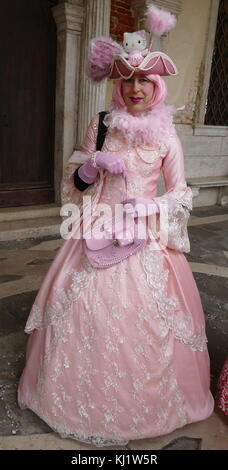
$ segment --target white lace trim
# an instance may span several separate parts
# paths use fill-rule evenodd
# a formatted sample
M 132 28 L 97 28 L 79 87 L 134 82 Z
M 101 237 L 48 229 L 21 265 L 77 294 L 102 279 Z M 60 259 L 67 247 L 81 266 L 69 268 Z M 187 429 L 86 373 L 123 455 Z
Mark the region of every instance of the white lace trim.
M 166 193 L 160 197 L 156 197 L 155 201 L 157 204 L 166 202 L 168 206 L 168 241 L 167 246 L 172 249 L 182 252 L 188 253 L 190 250 L 190 244 L 189 240 L 187 227 L 188 221 L 192 207 L 192 189 L 183 184 L 183 188 L 181 187 L 173 191 Z M 174 201 L 175 201 L 174 206 L 168 203 Z
M 39 307 L 39 306 L 36 302 L 34 303 L 24 330 L 26 333 L 30 333 L 35 329 L 42 329 L 52 325 L 58 325 L 60 329 L 69 321 L 69 312 L 73 304 L 80 296 L 84 289 L 88 288 L 90 281 L 97 276 L 97 271 L 92 268 L 86 257 L 84 257 L 85 270 L 80 272 L 73 270 L 65 274 L 71 277 L 71 284 L 69 289 L 65 290 L 64 288 L 59 289 L 53 288 L 57 299 L 54 304 L 49 301 L 46 306 L 45 311 Z
M 173 332 L 175 338 L 184 344 L 190 346 L 195 351 L 203 351 L 207 349 L 207 340 L 204 325 L 193 334 L 193 328 L 191 316 L 182 310 L 182 316 L 175 314 L 179 308 L 178 297 L 168 297 L 167 294 L 168 270 L 164 268 L 161 254 L 147 248 L 140 253 L 143 267 L 146 275 L 147 284 L 151 287 L 151 298 L 156 302 L 159 315 L 165 321 L 165 325 Z
M 76 440 L 84 443 L 91 444 L 97 447 L 118 446 L 125 446 L 127 445 L 129 441 L 128 440 L 110 439 L 105 439 L 104 437 L 96 436 L 85 436 L 78 434 L 74 433 L 74 434 L 67 432 L 63 432 L 62 426 L 61 428 L 55 427 L 50 423 L 49 417 L 45 417 L 45 421 L 52 430 L 57 433 L 63 438 L 66 438 Z M 43 420 L 44 418 L 39 411 L 32 407 L 30 409 L 38 416 Z M 18 399 L 18 403 L 19 407 L 23 410 L 27 410 L 27 406 L 24 406 Z

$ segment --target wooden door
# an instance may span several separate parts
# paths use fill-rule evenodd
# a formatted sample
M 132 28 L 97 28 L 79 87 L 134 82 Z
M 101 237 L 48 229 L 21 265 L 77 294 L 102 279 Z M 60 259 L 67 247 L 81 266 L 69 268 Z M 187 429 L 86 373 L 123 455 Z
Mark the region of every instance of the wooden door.
M 3 0 L 0 6 L 0 148 L 0 207 L 48 203 L 54 201 L 54 146 L 56 51 L 56 28 L 49 2 L 45 0 L 14 0 L 10 2 Z

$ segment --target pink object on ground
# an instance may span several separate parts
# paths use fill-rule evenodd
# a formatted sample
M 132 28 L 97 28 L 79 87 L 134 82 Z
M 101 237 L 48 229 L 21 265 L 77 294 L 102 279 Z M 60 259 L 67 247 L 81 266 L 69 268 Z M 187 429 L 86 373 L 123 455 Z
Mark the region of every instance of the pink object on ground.
M 221 410 L 228 416 L 228 357 L 227 357 L 222 369 L 219 379 L 218 384 L 218 405 Z

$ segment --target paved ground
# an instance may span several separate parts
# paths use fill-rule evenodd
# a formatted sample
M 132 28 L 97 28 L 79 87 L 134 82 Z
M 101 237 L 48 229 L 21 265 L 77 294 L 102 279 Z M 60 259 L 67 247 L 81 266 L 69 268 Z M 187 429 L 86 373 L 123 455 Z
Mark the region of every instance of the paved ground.
M 62 439 L 31 411 L 27 410 L 23 411 L 19 409 L 16 399 L 17 384 L 24 365 L 27 336 L 23 330 L 28 315 L 42 280 L 49 266 L 62 242 L 62 238 L 50 237 L 4 242 L 0 242 L 0 313 L 1 317 L 0 348 L 0 414 L 1 418 L 0 427 L 0 449 L 94 449 L 93 447 L 68 439 Z M 228 236 L 228 209 L 214 206 L 194 210 L 189 223 L 189 233 L 191 245 L 191 252 L 185 256 L 190 263 L 195 279 L 199 289 L 206 317 L 209 353 L 211 359 L 212 391 L 216 399 L 216 384 L 223 363 L 228 352 Z M 130 442 L 127 449 L 136 449 L 228 449 L 228 419 L 216 407 L 214 413 L 209 419 L 202 422 L 189 425 L 166 436 L 154 439 L 146 439 Z

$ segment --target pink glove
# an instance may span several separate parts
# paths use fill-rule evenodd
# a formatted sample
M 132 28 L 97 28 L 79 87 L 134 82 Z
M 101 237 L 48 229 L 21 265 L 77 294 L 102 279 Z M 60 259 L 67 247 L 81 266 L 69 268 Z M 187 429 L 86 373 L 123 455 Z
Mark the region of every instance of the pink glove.
M 114 231 L 114 236 L 120 246 L 125 246 L 130 244 L 134 242 L 134 224 L 132 224 L 128 227 L 128 231 L 126 228 L 126 226 L 127 225 L 123 224 L 123 227 L 125 227 L 124 234 L 124 238 L 120 238 L 123 236 L 123 230 L 122 225 L 120 229 L 119 230 L 117 226 Z
M 85 182 L 89 184 L 91 184 L 95 181 L 98 171 L 98 169 L 93 166 L 92 163 L 91 159 L 88 159 L 83 165 L 79 167 L 78 172 L 78 176 Z
M 148 215 L 148 216 L 154 214 L 159 213 L 160 211 L 158 204 L 152 199 L 144 198 L 138 197 L 140 198 L 135 198 L 127 199 L 120 202 L 124 205 L 124 209 L 127 213 L 132 214 L 133 217 Z
M 126 224 L 125 226 L 125 230 L 118 230 L 118 226 L 117 228 L 114 232 L 114 237 L 117 241 L 120 246 L 123 247 L 133 243 L 137 240 L 141 239 L 147 239 L 148 237 L 148 232 L 145 233 L 145 226 L 140 219 L 138 219 L 134 218 L 131 213 L 131 215 L 127 217 L 130 217 L 128 227 L 126 229 Z
M 107 170 L 111 173 L 113 174 L 117 174 L 122 173 L 125 178 L 126 176 L 126 171 L 124 163 L 122 159 L 118 156 L 114 154 L 106 152 L 97 152 L 95 157 L 94 159 L 97 166 Z
M 108 170 L 110 173 L 114 174 L 123 173 L 123 176 L 126 177 L 126 171 L 124 163 L 121 158 L 116 155 L 107 152 L 103 152 L 97 151 L 90 159 L 79 168 L 78 173 L 79 177 L 85 182 L 89 184 L 93 183 L 95 181 L 98 171 L 98 167 Z

